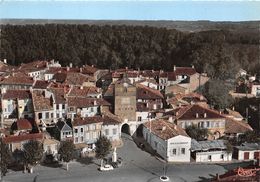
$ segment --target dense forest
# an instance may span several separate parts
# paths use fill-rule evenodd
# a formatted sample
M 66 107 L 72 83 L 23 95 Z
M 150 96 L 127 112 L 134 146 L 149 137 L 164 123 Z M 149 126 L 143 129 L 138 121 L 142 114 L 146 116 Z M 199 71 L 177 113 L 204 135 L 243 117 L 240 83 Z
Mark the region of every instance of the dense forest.
M 183 32 L 171 29 L 143 26 L 107 25 L 103 26 L 93 25 L 83 25 L 47 24 L 45 25 L 1 25 L 1 59 L 7 58 L 10 64 L 16 65 L 23 63 L 41 59 L 52 59 L 59 60 L 62 65 L 67 65 L 71 62 L 77 66 L 85 64 L 95 65 L 101 68 L 116 68 L 128 66 L 130 68 L 153 69 L 160 69 L 171 70 L 173 65 L 182 66 L 189 66 L 193 63 L 200 72 L 206 71 L 211 77 L 223 79 L 227 78 L 241 67 L 253 73 L 259 72 L 260 68 L 260 58 L 259 43 L 260 37 L 259 33 L 234 32 L 226 30 L 213 30 L 191 33 Z

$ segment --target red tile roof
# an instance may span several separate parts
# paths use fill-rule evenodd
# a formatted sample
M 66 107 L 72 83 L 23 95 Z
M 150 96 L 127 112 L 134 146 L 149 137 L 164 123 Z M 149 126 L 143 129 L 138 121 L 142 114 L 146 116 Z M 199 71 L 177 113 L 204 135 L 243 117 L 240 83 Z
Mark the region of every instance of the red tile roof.
M 42 80 L 36 80 L 33 86 L 34 89 L 47 89 L 48 85 L 49 87 L 50 82 Z
M 7 144 L 10 143 L 16 143 L 25 141 L 34 140 L 42 140 L 44 137 L 43 133 L 34 133 L 30 134 L 23 134 L 16 136 L 13 135 L 5 137 L 4 139 L 3 137 L 3 142 Z
M 244 133 L 248 131 L 253 131 L 253 130 L 249 124 L 244 122 L 245 121 L 240 121 L 232 119 L 227 117 L 226 120 L 225 133 L 232 134 L 240 133 Z
M 192 119 L 190 120 L 197 119 L 205 118 L 208 119 L 221 119 L 225 117 L 221 115 L 221 114 L 216 111 L 202 106 L 197 104 L 193 104 L 195 105 L 191 105 L 184 107 L 178 109 L 180 110 L 176 110 L 176 118 L 180 120 L 187 120 Z M 206 117 L 204 117 L 204 115 L 206 112 Z M 198 117 L 196 116 L 197 114 L 198 116 Z
M 141 84 L 136 84 L 137 90 L 137 99 L 162 99 L 164 98 L 162 94 L 161 95 L 160 91 L 154 89 L 143 85 Z
M 5 100 L 10 99 L 31 99 L 31 94 L 29 90 L 7 90 L 5 91 L 7 92 L 2 95 L 2 99 L 7 99 Z
M 94 105 L 96 101 L 96 105 L 99 106 L 105 105 L 108 106 L 111 104 L 109 103 L 103 99 L 91 98 L 74 97 L 68 97 L 68 106 L 71 107 L 83 108 L 88 107 L 94 106 Z
M 14 73 L 14 75 L 11 75 L 6 78 L 0 82 L 0 84 L 10 84 L 25 85 L 33 85 L 34 82 L 32 78 L 27 75 L 23 73 L 19 73 L 21 72 L 17 73 Z
M 96 116 L 92 117 L 80 118 L 75 118 L 72 124 L 74 125 L 72 126 L 80 126 L 89 124 L 98 123 L 103 123 L 103 119 L 102 116 Z
M 68 96 L 81 97 L 90 97 L 88 96 L 93 95 L 100 94 L 101 93 L 99 89 L 100 88 L 94 87 L 73 87 L 70 91 L 68 95 Z
M 34 111 L 39 111 L 48 110 L 48 111 L 53 109 L 53 103 L 52 98 L 45 98 L 44 93 L 45 92 L 37 91 L 33 91 L 33 92 L 32 96 L 33 100 Z
M 150 122 L 145 123 L 144 126 L 149 130 L 151 127 L 151 132 L 160 138 L 164 139 L 162 140 L 167 140 L 174 137 L 179 135 L 186 136 L 188 137 L 187 133 L 180 127 L 174 124 L 162 119 L 158 119 Z
M 30 120 L 26 119 L 19 119 L 16 121 L 17 127 L 17 129 L 20 130 L 31 130 L 32 129 L 32 125 Z

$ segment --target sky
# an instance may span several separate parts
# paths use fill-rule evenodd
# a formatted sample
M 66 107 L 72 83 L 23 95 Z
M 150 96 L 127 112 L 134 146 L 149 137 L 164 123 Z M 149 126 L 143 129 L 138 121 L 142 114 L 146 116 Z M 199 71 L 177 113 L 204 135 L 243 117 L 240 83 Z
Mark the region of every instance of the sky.
M 228 0 L 220 1 L 197 1 L 187 0 L 183 1 L 179 0 L 170 0 L 164 1 L 156 0 L 120 0 L 108 1 L 102 0 L 97 1 L 91 0 L 86 1 L 64 0 L 66 1 L 58 0 L 43 0 L 39 1 L 33 0 L 30 1 L 26 0 L 22 1 L 6 0 L 0 0 L 0 18 L 3 19 L 76 19 L 99 20 L 190 20 L 194 21 L 199 20 L 224 21 L 239 21 L 260 20 L 260 1 L 226 1 Z

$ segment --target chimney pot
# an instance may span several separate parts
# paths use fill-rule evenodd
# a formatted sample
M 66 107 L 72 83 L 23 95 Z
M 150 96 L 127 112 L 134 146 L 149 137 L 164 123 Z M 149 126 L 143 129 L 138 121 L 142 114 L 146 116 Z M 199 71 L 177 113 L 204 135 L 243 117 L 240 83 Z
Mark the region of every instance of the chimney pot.
M 196 114 L 196 118 L 199 118 L 199 114 L 197 112 Z
M 71 70 L 69 69 L 71 68 L 67 66 L 67 71 Z
M 208 117 L 207 116 L 207 113 L 204 113 L 204 118 Z
M 6 65 L 7 63 L 7 59 L 4 59 L 3 61 Z
M 72 68 L 73 66 L 72 62 L 71 64 L 70 62 L 69 67 Z
M 176 71 L 176 65 L 174 65 L 173 70 Z

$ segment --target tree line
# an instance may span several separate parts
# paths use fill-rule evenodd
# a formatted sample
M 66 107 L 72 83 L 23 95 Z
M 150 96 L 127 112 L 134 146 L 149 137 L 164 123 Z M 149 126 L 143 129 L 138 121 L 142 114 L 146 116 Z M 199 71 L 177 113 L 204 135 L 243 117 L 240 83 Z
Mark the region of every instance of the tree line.
M 109 68 L 113 69 L 123 67 L 146 69 L 157 69 L 172 70 L 173 65 L 182 66 L 189 66 L 193 63 L 199 71 L 206 71 L 211 77 L 226 77 L 241 67 L 249 70 L 254 73 L 260 69 L 259 54 L 258 48 L 260 35 L 247 33 L 232 32 L 223 30 L 198 32 L 193 33 L 181 32 L 174 29 L 159 28 L 144 26 L 130 26 L 120 25 L 116 26 L 81 25 L 50 24 L 44 25 L 1 25 L 1 59 L 8 59 L 10 64 L 16 65 L 23 63 L 30 62 L 34 60 L 51 59 L 59 60 L 63 65 L 67 65 L 71 62 L 78 67 L 84 64 L 96 65 L 101 68 Z

